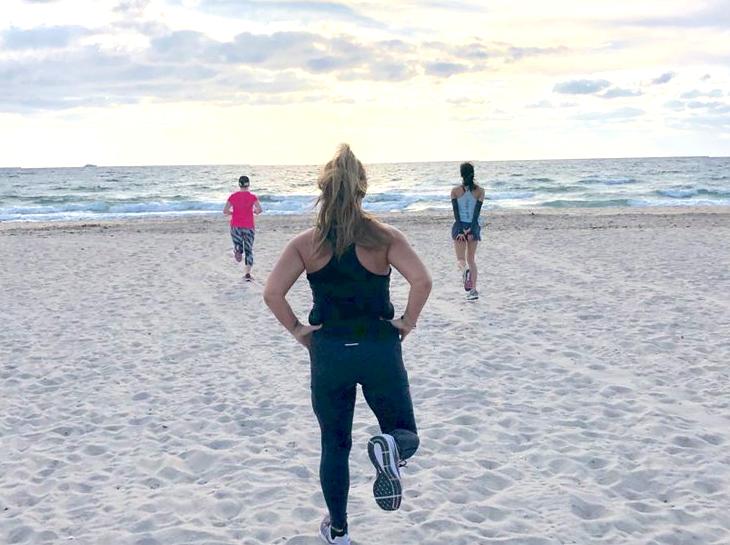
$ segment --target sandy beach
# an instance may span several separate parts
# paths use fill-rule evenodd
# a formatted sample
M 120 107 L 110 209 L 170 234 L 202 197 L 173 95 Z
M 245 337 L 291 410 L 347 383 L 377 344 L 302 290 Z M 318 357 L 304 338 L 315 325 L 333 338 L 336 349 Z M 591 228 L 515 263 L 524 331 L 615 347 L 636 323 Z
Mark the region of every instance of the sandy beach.
M 364 446 L 378 427 L 360 395 L 356 409 L 351 460 L 350 533 L 356 545 L 557 545 L 561 544 L 728 545 L 730 536 L 730 209 L 679 209 L 530 212 L 489 212 L 479 256 L 481 300 L 468 303 L 459 282 L 445 214 L 388 215 L 386 219 L 404 231 L 431 271 L 435 287 L 416 330 L 403 344 L 422 447 L 406 468 L 403 508 L 393 514 L 380 511 L 371 497 L 373 474 Z M 225 217 L 73 224 L 0 223 L 0 543 L 104 545 L 316 545 L 316 528 L 325 511 L 318 480 L 319 433 L 310 404 L 308 354 L 280 327 L 261 300 L 262 285 L 284 243 L 312 220 L 306 216 L 262 217 L 257 226 L 255 283 L 245 284 L 233 259 Z M 308 285 L 300 278 L 289 299 L 302 320 L 311 303 Z M 396 311 L 403 308 L 407 291 L 404 280 L 394 273 L 392 290 Z

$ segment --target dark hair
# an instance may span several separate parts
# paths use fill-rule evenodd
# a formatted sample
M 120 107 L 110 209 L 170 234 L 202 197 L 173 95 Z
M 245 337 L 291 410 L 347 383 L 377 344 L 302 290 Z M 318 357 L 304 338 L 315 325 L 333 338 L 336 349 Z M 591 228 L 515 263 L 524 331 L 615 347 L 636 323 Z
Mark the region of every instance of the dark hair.
M 463 185 L 471 190 L 474 188 L 474 169 L 473 165 L 469 162 L 465 162 L 460 165 L 460 173 L 463 181 Z
M 239 181 L 239 186 L 244 187 L 249 185 L 250 183 L 249 179 L 247 176 L 243 175 L 244 176 L 240 176 Z

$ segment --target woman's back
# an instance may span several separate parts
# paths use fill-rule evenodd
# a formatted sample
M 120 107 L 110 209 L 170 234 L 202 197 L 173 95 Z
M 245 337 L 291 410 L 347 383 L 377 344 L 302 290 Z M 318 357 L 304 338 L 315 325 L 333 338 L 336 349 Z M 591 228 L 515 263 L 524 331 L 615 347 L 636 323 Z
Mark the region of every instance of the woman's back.
M 297 236 L 293 241 L 304 263 L 307 274 L 313 273 L 323 268 L 330 262 L 334 255 L 331 245 L 318 246 L 319 237 L 316 232 L 316 228 L 310 228 Z M 353 245 L 357 259 L 365 269 L 376 275 L 389 275 L 390 265 L 388 258 L 388 245 L 373 247 L 360 245 L 357 242 Z M 378 228 L 389 234 L 391 227 L 379 223 Z
M 309 323 L 313 325 L 325 324 L 325 329 L 331 329 L 336 326 L 342 328 L 346 322 L 356 322 L 360 324 L 382 319 L 393 319 L 394 312 L 389 293 L 390 279 L 390 267 L 387 256 L 387 247 L 370 248 L 353 244 L 347 247 L 342 255 L 338 256 L 327 246 L 317 248 L 316 243 L 317 238 L 315 229 L 309 229 L 296 238 L 294 242 L 305 266 L 313 297 L 313 307 L 309 315 Z M 388 229 L 379 225 L 379 229 Z
M 477 190 L 473 191 L 465 190 L 461 196 L 457 198 L 457 203 L 459 210 L 460 221 L 467 223 L 471 223 L 476 205 L 478 199 L 472 194 Z
M 478 201 L 483 198 L 484 191 L 481 187 L 477 186 L 470 189 L 462 185 L 452 188 L 452 198 L 456 199 L 457 203 L 460 221 L 470 224 L 474 216 L 474 212 Z

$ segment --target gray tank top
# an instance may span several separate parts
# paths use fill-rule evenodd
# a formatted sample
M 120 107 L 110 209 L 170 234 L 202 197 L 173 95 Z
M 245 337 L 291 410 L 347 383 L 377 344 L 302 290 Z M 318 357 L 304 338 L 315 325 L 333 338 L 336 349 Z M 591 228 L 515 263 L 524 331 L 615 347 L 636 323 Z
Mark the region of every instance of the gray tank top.
M 457 203 L 461 222 L 467 223 L 471 223 L 476 205 L 477 199 L 473 196 L 472 192 L 467 189 L 462 196 L 457 198 Z

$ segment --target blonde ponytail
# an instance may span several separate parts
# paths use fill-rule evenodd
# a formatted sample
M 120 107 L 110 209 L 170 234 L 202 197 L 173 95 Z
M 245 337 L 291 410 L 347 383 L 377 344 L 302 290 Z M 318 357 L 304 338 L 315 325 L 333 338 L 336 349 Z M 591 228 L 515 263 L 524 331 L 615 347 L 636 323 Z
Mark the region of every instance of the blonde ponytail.
M 341 256 L 350 245 L 355 244 L 367 247 L 378 247 L 387 246 L 390 242 L 390 238 L 385 230 L 376 219 L 363 211 L 361 204 L 367 190 L 367 179 L 365 169 L 347 144 L 341 144 L 333 158 L 323 168 L 318 180 L 318 186 L 321 192 L 317 202 L 319 209 L 317 216 L 315 237 L 317 248 L 321 249 L 328 244 L 336 256 Z

